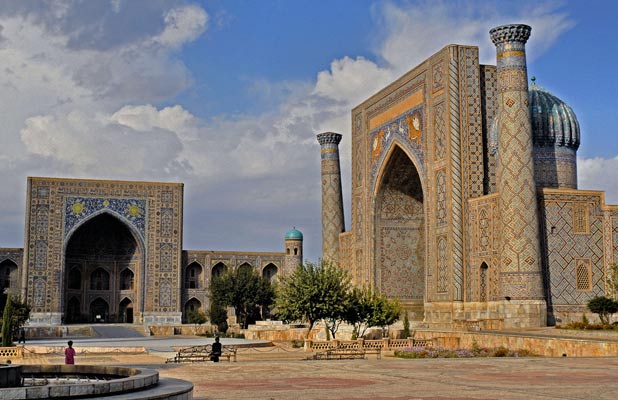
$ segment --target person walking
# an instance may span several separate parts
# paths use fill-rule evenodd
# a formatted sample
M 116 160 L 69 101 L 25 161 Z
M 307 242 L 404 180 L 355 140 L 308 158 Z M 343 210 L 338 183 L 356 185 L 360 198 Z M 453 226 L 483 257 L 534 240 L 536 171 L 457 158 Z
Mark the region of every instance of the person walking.
M 68 346 L 65 350 L 65 364 L 69 365 L 73 365 L 75 362 L 74 363 L 74 358 L 76 353 L 73 347 L 72 348 L 73 342 L 74 341 L 69 340 L 68 342 Z
M 18 344 L 21 343 L 25 344 L 26 342 L 25 332 L 24 328 L 21 328 L 19 337 Z

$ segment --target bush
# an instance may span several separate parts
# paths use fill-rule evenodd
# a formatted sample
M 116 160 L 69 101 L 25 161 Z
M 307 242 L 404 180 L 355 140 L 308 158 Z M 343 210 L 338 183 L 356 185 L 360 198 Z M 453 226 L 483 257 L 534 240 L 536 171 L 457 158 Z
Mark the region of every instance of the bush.
M 600 296 L 592 298 L 587 305 L 591 312 L 598 314 L 602 324 L 609 324 L 609 320 L 610 316 L 618 311 L 618 302 L 610 298 L 603 296 Z
M 401 350 L 395 351 L 395 356 L 401 358 L 461 358 L 484 357 L 526 357 L 537 356 L 528 350 L 520 350 L 514 351 L 504 347 L 493 348 L 481 348 L 474 342 L 472 350 L 460 348 L 451 349 L 439 347 L 431 348 L 417 346 L 406 348 Z

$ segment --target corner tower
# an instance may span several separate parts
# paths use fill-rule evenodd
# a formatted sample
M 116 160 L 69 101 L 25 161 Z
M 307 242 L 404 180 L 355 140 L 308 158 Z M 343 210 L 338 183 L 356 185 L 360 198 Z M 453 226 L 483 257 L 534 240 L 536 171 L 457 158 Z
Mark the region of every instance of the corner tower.
M 517 24 L 500 26 L 490 30 L 490 36 L 497 49 L 498 121 L 498 143 L 497 186 L 499 193 L 499 203 L 501 222 L 501 236 L 499 248 L 500 282 L 504 299 L 502 312 L 508 319 L 510 327 L 546 326 L 546 306 L 543 286 L 537 201 L 534 169 L 532 132 L 530 116 L 525 45 L 532 30 L 528 25 Z
M 283 275 L 288 276 L 293 273 L 296 268 L 302 263 L 303 251 L 303 234 L 294 227 L 286 233 L 284 238 L 285 242 L 285 258 Z
M 339 254 L 339 234 L 345 231 L 344 219 L 339 152 L 338 146 L 342 138 L 341 134 L 330 132 L 325 132 L 317 135 L 317 139 L 321 146 L 321 176 L 322 198 L 322 258 L 337 263 Z

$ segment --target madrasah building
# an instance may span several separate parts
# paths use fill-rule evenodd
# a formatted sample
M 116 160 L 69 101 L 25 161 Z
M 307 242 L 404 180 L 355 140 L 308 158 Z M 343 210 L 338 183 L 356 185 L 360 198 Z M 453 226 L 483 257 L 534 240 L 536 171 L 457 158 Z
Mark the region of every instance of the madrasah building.
M 528 85 L 525 45 L 532 31 L 528 25 L 504 25 L 489 31 L 497 52 L 496 66 L 479 64 L 479 47 L 450 44 L 352 110 L 352 152 L 351 229 L 345 232 L 338 150 L 341 135 L 329 132 L 317 135 L 321 148 L 322 184 L 322 255 L 348 269 L 356 284 L 373 287 L 389 297 L 401 299 L 412 320 L 423 321 L 428 327 L 445 328 L 469 321 L 500 328 L 533 327 L 581 319 L 588 301 L 595 296 L 611 295 L 607 280 L 612 263 L 618 262 L 618 206 L 606 206 L 603 191 L 577 190 L 576 152 L 580 143 L 580 128 L 572 108 L 537 84 Z
M 492 321 L 505 328 L 542 326 L 581 317 L 588 299 L 609 293 L 606 276 L 611 264 L 618 261 L 618 207 L 605 205 L 603 191 L 577 190 L 576 154 L 580 141 L 579 123 L 570 107 L 538 85 L 528 85 L 525 45 L 532 29 L 525 25 L 505 25 L 489 31 L 497 50 L 497 66 L 480 65 L 477 46 L 449 45 L 352 110 L 352 230 L 345 231 L 338 146 L 343 136 L 332 132 L 317 135 L 321 148 L 322 222 L 322 256 L 349 270 L 355 284 L 369 286 L 403 303 L 412 320 L 423 321 L 428 327 L 450 327 L 462 321 Z M 184 322 L 190 310 L 206 310 L 211 277 L 233 268 L 252 268 L 270 280 L 289 273 L 302 261 L 303 235 L 294 228 L 284 235 L 284 252 L 235 252 L 183 250 L 183 183 L 111 181 L 32 177 L 28 178 L 24 249 L 0 249 L 0 286 L 22 297 L 32 308 L 30 325 L 56 325 L 75 322 L 121 322 L 171 326 Z

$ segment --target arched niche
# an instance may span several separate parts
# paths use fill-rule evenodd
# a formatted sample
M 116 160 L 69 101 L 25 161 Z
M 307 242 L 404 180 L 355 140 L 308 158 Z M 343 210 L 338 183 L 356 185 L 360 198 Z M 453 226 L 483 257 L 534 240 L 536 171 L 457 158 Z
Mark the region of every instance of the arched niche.
M 200 289 L 202 286 L 202 274 L 203 268 L 198 262 L 194 261 L 187 266 L 185 270 L 185 288 L 192 289 Z
M 269 263 L 263 268 L 262 273 L 262 277 L 268 281 L 271 282 L 275 280 L 276 280 L 277 276 L 278 270 L 277 266 L 272 263 Z
M 13 260 L 9 259 L 4 259 L 0 264 L 0 290 L 5 290 L 10 289 L 15 287 L 17 283 L 17 276 L 18 266 Z
M 215 278 L 220 276 L 226 273 L 227 271 L 227 266 L 222 262 L 218 262 L 212 267 L 211 272 L 211 278 Z
M 65 322 L 81 323 L 104 322 L 126 322 L 126 311 L 119 305 L 125 297 L 132 298 L 132 306 L 137 306 L 135 300 L 143 297 L 139 291 L 143 289 L 141 283 L 143 267 L 144 249 L 142 241 L 134 227 L 122 217 L 110 212 L 100 212 L 83 221 L 71 230 L 64 247 L 63 290 L 63 315 Z M 95 315 L 92 311 L 92 300 L 96 297 L 107 303 L 105 317 L 95 319 Z M 76 297 L 82 306 L 82 311 L 79 316 L 73 315 L 69 316 L 69 301 Z
M 425 290 L 425 278 L 426 238 L 423 188 L 418 170 L 410 158 L 399 146 L 395 145 L 386 161 L 377 186 L 374 215 L 375 239 L 374 243 L 376 286 L 382 293 L 392 298 L 399 298 L 402 302 L 422 307 Z

